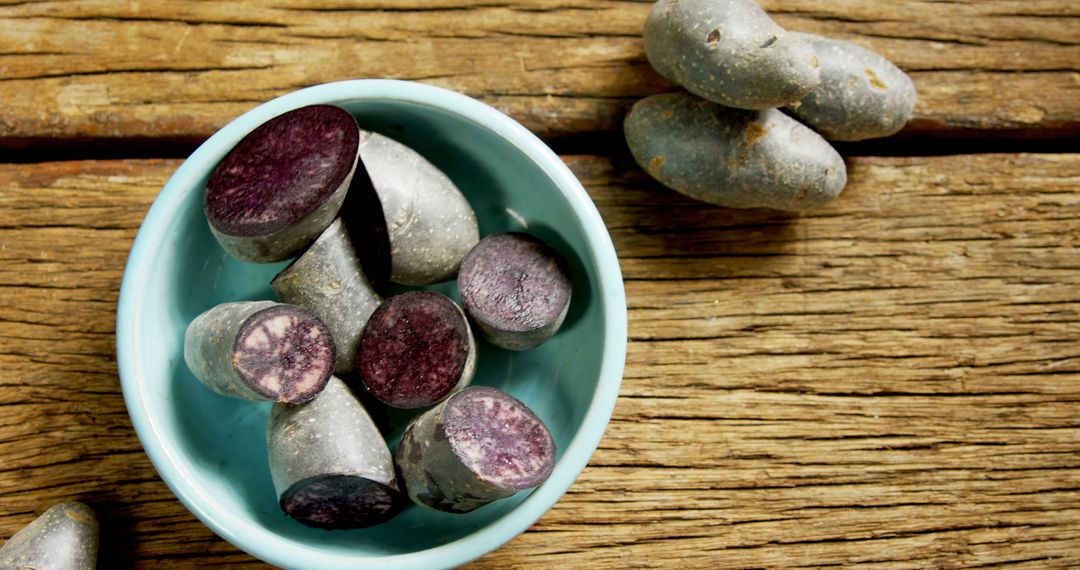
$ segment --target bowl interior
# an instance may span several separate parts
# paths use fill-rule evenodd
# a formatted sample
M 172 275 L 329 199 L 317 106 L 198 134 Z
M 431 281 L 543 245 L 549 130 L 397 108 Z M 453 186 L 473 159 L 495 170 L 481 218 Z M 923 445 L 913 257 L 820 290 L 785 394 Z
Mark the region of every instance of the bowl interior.
M 265 432 L 269 406 L 221 397 L 205 389 L 188 371 L 181 352 L 186 325 L 198 314 L 221 302 L 249 299 L 274 299 L 268 282 L 286 263 L 259 265 L 238 261 L 225 254 L 211 235 L 202 211 L 202 193 L 209 171 L 237 139 L 267 117 L 309 102 L 298 99 L 253 120 L 251 126 L 228 127 L 209 141 L 174 176 L 158 201 L 166 201 L 148 216 L 129 266 L 139 268 L 137 275 L 125 275 L 119 329 L 128 328 L 118 339 L 125 394 L 140 436 L 159 471 L 184 503 L 220 534 L 251 553 L 281 565 L 301 566 L 303 552 L 351 559 L 406 555 L 445 545 L 486 527 L 493 528 L 530 495 L 528 491 L 465 515 L 443 514 L 412 506 L 388 523 L 368 529 L 329 532 L 304 526 L 281 514 L 268 469 Z M 625 314 L 625 306 L 609 307 L 610 299 L 622 299 L 621 279 L 596 259 L 614 252 L 597 251 L 596 220 L 590 219 L 528 151 L 476 121 L 439 106 L 375 96 L 359 98 L 341 96 L 322 99 L 349 109 L 364 128 L 388 135 L 414 148 L 443 170 L 461 189 L 475 209 L 482 235 L 509 230 L 526 230 L 546 240 L 567 259 L 573 283 L 572 304 L 564 326 L 556 336 L 535 350 L 508 352 L 481 342 L 475 384 L 498 387 L 521 399 L 546 422 L 556 442 L 560 461 L 548 485 L 562 486 L 549 492 L 543 510 L 558 498 L 583 466 L 601 434 L 592 434 L 592 445 L 571 446 L 594 401 L 606 349 L 625 350 L 625 330 L 609 330 L 612 310 Z M 441 562 L 459 564 L 500 545 L 490 541 Z M 569 448 L 587 455 L 575 462 L 562 461 Z M 434 288 L 457 298 L 456 282 Z M 298 555 L 295 561 L 284 557 L 289 551 Z M 328 558 L 313 567 L 329 567 Z M 285 542 L 271 546 L 268 537 Z M 621 377 L 621 354 L 616 375 Z

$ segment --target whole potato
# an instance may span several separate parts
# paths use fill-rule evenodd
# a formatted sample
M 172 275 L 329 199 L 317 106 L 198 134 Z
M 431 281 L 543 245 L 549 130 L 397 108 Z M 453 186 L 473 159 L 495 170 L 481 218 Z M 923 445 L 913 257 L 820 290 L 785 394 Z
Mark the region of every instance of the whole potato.
M 803 33 L 793 33 L 812 46 L 821 64 L 821 83 L 800 101 L 785 109 L 830 140 L 851 141 L 888 136 L 902 129 L 912 115 L 916 101 L 916 91 L 913 83 L 907 75 L 885 57 L 849 42 Z
M 0 547 L 0 570 L 95 570 L 99 547 L 99 522 L 93 510 L 87 505 L 77 502 L 65 502 L 53 506 L 14 535 Z
M 799 100 L 819 83 L 819 64 L 811 47 L 780 27 L 752 0 L 660 0 L 654 6 L 645 24 L 644 35 L 646 54 L 652 66 L 664 77 L 679 84 L 697 95 L 726 106 L 747 109 L 762 109 L 782 106 Z
M 624 130 L 629 147 L 637 163 L 653 177 L 666 186 L 693 198 L 721 206 L 740 208 L 761 207 L 794 211 L 806 210 L 821 206 L 839 194 L 846 183 L 846 167 L 840 155 L 818 134 L 776 109 L 752 111 L 727 108 L 683 92 L 654 95 L 638 101 L 625 119 Z

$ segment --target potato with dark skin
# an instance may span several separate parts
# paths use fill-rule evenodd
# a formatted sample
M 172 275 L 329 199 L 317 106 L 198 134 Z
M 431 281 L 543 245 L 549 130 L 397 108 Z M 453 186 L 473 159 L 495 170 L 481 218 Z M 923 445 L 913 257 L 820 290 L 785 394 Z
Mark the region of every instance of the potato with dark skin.
M 355 119 L 346 110 L 330 105 L 312 105 L 287 112 L 271 119 L 248 134 L 224 157 L 211 174 L 204 196 L 204 209 L 212 233 L 226 252 L 242 260 L 256 262 L 275 262 L 293 257 L 320 234 L 334 219 L 345 198 L 358 161 L 359 128 Z
M 336 351 L 331 332 L 315 314 L 297 306 L 266 301 L 222 303 L 197 316 L 187 327 L 184 342 L 184 359 L 192 373 L 209 389 L 221 395 L 255 401 L 269 400 L 291 403 L 299 403 L 312 399 L 323 389 L 333 372 Z
M 274 278 L 271 284 L 281 301 L 308 309 L 318 316 L 331 331 L 337 352 L 335 373 L 341 374 L 355 370 L 356 353 L 361 333 L 367 320 L 382 300 L 364 273 L 354 247 L 340 220 L 335 220 L 303 254 Z
M 357 169 L 357 176 L 367 173 L 367 177 L 355 180 L 343 207 L 341 215 L 365 266 L 365 271 L 378 288 L 385 278 L 398 284 L 421 286 L 453 279 L 463 258 L 479 239 L 479 228 L 475 213 L 468 201 L 451 179 L 424 157 L 404 144 L 382 135 L 364 131 L 360 137 L 359 149 L 361 165 Z
M 470 387 L 456 393 L 441 404 L 418 417 L 406 429 L 395 455 L 395 461 L 409 496 L 417 504 L 436 510 L 453 513 L 467 513 L 491 502 L 542 484 L 552 472 L 556 457 L 554 441 L 544 423 L 523 403 L 498 389 L 487 387 Z
M 317 399 L 298 405 L 278 403 L 271 409 L 267 435 L 271 473 L 281 509 L 291 517 L 309 526 L 327 529 L 344 529 L 368 527 L 383 522 L 398 513 L 404 502 L 394 471 L 392 456 L 381 434 L 364 408 L 343 381 L 333 376 Z
M 767 208 L 791 211 L 801 211 L 820 207 L 838 195 L 846 185 L 846 169 L 842 158 L 821 136 L 778 110 L 750 111 L 728 108 L 682 92 L 655 95 L 636 102 L 624 122 L 624 133 L 635 160 L 650 175 L 666 186 L 690 197 L 721 206 L 737 208 Z
M 849 42 L 803 33 L 793 34 L 812 46 L 821 64 L 821 84 L 799 101 L 784 109 L 830 140 L 841 141 L 855 141 L 892 135 L 902 129 L 912 116 L 917 98 L 914 84 L 903 71 L 883 56 Z
M 661 75 L 701 97 L 731 107 L 757 110 L 782 106 L 799 100 L 820 82 L 818 62 L 811 47 L 779 26 L 752 0 L 660 0 L 654 6 L 645 23 L 644 38 L 646 53 L 650 63 Z
M 10 538 L 0 549 L 0 569 L 7 570 L 92 570 L 96 567 L 99 538 L 99 525 L 93 510 L 83 503 L 68 502 L 55 505 Z

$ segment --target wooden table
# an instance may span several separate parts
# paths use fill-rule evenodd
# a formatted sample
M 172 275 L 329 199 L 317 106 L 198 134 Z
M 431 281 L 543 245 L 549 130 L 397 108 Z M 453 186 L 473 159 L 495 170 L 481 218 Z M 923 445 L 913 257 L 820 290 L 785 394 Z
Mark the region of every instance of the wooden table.
M 0 538 L 9 536 L 54 502 L 75 498 L 93 505 L 104 519 L 101 568 L 266 567 L 212 534 L 161 483 L 135 437 L 121 397 L 114 355 L 115 309 L 123 265 L 141 219 L 165 180 L 197 143 L 235 116 L 273 96 L 316 83 L 358 77 L 403 77 L 461 90 L 507 112 L 550 142 L 583 181 L 611 231 L 624 271 L 630 318 L 628 361 L 619 404 L 599 450 L 570 492 L 528 532 L 474 564 L 475 568 L 723 568 L 868 565 L 885 568 L 1013 565 L 1028 568 L 1080 567 L 1080 72 L 1080 5 L 1070 1 L 773 0 L 762 3 L 786 27 L 849 39 L 886 54 L 912 75 L 921 94 L 916 117 L 900 135 L 884 141 L 843 145 L 851 183 L 832 206 L 804 215 L 722 209 L 694 203 L 656 185 L 635 167 L 618 130 L 623 113 L 639 97 L 674 88 L 649 69 L 639 37 L 649 2 L 581 0 L 435 0 L 223 2 L 0 2 L 0 499 Z

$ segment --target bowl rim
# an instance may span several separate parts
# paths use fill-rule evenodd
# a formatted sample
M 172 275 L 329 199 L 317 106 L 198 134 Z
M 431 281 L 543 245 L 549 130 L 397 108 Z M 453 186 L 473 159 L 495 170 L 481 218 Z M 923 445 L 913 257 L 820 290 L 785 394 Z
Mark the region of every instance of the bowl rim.
M 139 229 L 125 267 L 119 297 L 117 317 L 117 360 L 124 401 L 138 438 L 159 475 L 181 502 L 215 533 L 242 550 L 269 563 L 286 568 L 299 568 L 296 562 L 303 559 L 304 567 L 325 569 L 356 568 L 358 563 L 373 562 L 388 570 L 416 570 L 459 566 L 493 551 L 530 527 L 562 497 L 586 466 L 601 439 L 614 409 L 624 371 L 627 341 L 627 309 L 621 271 L 611 238 L 591 198 L 564 162 L 536 136 L 509 116 L 471 97 L 444 88 L 410 81 L 382 79 L 355 79 L 312 86 L 271 99 L 237 117 L 205 141 L 171 176 L 150 208 Z M 578 217 L 597 270 L 598 290 L 603 298 L 605 338 L 597 386 L 581 424 L 549 479 L 509 512 L 484 527 L 451 542 L 416 552 L 370 556 L 326 552 L 275 534 L 213 503 L 194 483 L 179 462 L 173 446 L 164 444 L 154 419 L 148 416 L 149 380 L 140 375 L 138 339 L 134 333 L 157 245 L 166 236 L 171 216 L 188 196 L 182 190 L 189 188 L 233 146 L 259 124 L 290 109 L 311 104 L 342 103 L 358 100 L 404 102 L 455 114 L 491 132 L 523 153 L 555 184 Z

